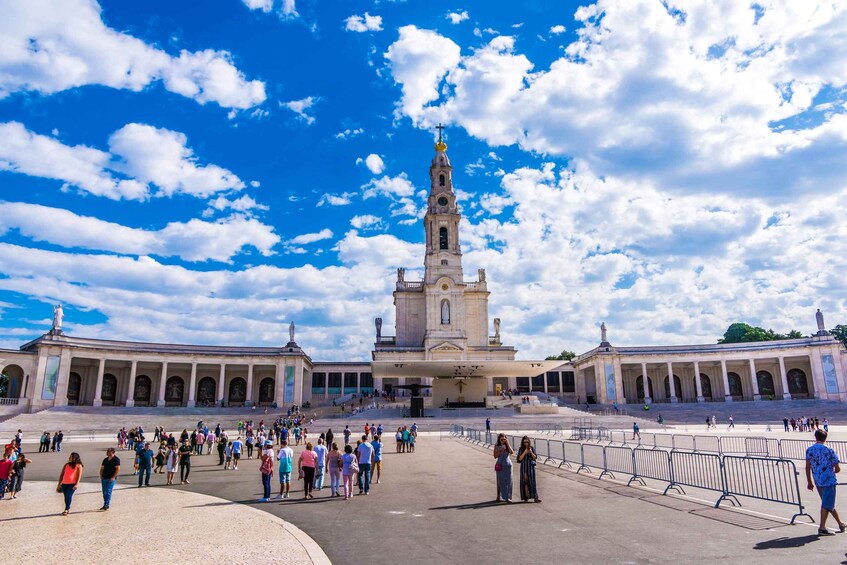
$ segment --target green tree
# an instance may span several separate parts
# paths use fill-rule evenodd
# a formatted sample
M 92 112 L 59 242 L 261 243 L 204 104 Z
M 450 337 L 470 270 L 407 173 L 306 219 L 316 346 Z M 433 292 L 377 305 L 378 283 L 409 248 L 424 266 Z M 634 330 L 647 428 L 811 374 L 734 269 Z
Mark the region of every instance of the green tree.
M 563 350 L 559 355 L 546 357 L 545 360 L 558 360 L 569 361 L 573 360 L 577 355 L 572 351 L 567 350 Z
M 785 334 L 776 333 L 771 329 L 765 329 L 761 327 L 751 326 L 745 323 L 738 322 L 730 325 L 724 334 L 723 338 L 719 339 L 717 343 L 737 343 L 780 340 L 787 339 L 796 339 L 804 337 L 800 331 L 796 330 L 792 330 Z
M 831 331 L 834 337 L 847 347 L 847 325 L 839 324 L 834 327 Z

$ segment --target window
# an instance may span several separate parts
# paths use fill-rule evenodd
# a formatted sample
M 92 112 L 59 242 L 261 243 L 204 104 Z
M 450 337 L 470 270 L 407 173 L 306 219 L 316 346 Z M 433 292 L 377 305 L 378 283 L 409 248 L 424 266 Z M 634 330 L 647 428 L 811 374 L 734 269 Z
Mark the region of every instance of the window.
M 444 259 L 441 260 L 441 265 L 443 266 L 447 266 L 448 264 L 448 260 Z
M 445 325 L 450 323 L 450 305 L 448 300 L 444 299 L 441 304 L 441 324 Z
M 439 186 L 444 187 L 446 182 L 446 179 L 444 174 L 440 174 L 442 175 L 439 175 Z
M 345 372 L 344 375 L 344 388 L 351 388 L 355 389 L 357 386 L 358 374 L 354 372 Z
M 439 246 L 441 250 L 448 250 L 448 231 L 446 227 L 441 227 L 439 231 Z
M 575 377 L 573 371 L 562 371 L 562 392 L 575 392 Z
M 560 392 L 559 376 L 559 372 L 555 371 L 546 373 L 547 383 L 547 388 L 548 392 Z
M 368 372 L 368 373 L 360 373 L 361 384 L 362 388 L 373 388 L 373 378 L 372 373 Z
M 329 379 L 328 388 L 341 388 L 341 372 L 331 372 L 327 375 L 329 375 Z
M 312 388 L 321 388 L 325 387 L 326 373 L 322 372 L 314 372 L 312 375 Z
M 529 377 L 516 377 L 516 388 L 520 393 L 524 393 L 529 392 Z
M 532 377 L 532 389 L 535 391 L 544 391 L 544 374 L 542 374 Z

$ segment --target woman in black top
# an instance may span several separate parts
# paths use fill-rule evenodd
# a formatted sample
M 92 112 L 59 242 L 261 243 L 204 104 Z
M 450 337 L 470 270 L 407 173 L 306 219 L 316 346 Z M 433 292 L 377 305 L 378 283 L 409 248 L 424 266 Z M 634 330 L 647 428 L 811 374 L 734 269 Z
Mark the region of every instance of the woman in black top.
M 16 498 L 17 493 L 21 491 L 23 481 L 24 481 L 26 465 L 32 463 L 32 460 L 26 458 L 25 453 L 19 453 L 13 467 L 13 474 L 10 481 L 9 490 L 12 499 Z
M 528 436 L 523 436 L 520 447 L 518 451 L 517 460 L 520 465 L 520 492 L 521 500 L 528 502 L 531 498 L 537 503 L 541 502 L 537 492 L 536 477 L 535 470 L 537 455 Z

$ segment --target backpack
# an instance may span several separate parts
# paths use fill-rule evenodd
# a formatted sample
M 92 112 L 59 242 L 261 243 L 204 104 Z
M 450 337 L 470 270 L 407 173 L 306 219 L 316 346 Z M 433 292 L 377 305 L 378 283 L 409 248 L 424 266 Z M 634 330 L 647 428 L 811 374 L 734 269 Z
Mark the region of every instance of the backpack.
M 267 475 L 273 475 L 273 458 L 269 456 L 261 463 L 260 468 L 261 473 Z

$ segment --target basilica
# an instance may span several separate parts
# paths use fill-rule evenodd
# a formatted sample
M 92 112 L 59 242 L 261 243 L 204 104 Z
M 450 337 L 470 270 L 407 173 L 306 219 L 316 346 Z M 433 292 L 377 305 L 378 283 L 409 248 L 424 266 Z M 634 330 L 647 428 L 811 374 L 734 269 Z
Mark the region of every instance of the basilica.
M 329 402 L 372 392 L 410 389 L 427 391 L 433 405 L 489 406 L 507 389 L 573 403 L 622 404 L 626 403 L 763 401 L 773 399 L 814 398 L 847 401 L 847 350 L 826 330 L 821 312 L 816 315 L 817 333 L 807 338 L 751 343 L 637 347 L 612 345 L 603 324 L 598 346 L 570 361 L 516 360 L 516 347 L 501 344 L 499 318 L 489 319 L 488 290 L 485 269 L 477 269 L 475 280 L 465 280 L 459 234 L 462 220 L 453 186 L 453 171 L 444 142 L 440 134 L 429 169 L 430 188 L 424 221 L 425 245 L 423 281 L 406 280 L 404 269 L 398 269 L 394 293 L 395 335 L 383 335 L 382 317 L 375 318 L 376 335 L 371 361 L 315 362 L 295 340 L 295 324 L 289 326 L 289 342 L 282 347 L 216 346 L 102 340 L 68 335 L 62 331 L 62 309 L 57 305 L 51 330 L 15 350 L 0 349 L 0 370 L 7 381 L 5 395 L 0 398 L 0 415 L 68 405 L 119 406 L 266 406 Z

